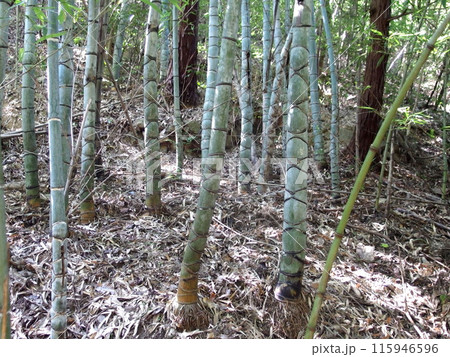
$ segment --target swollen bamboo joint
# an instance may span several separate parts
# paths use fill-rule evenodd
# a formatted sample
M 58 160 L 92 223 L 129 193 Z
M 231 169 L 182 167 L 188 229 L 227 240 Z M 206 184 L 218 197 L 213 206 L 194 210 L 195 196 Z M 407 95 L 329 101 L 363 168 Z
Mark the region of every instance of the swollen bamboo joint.
M 144 55 L 144 125 L 145 129 L 144 133 L 145 151 L 146 197 L 146 206 L 150 214 L 157 215 L 161 213 L 162 206 L 160 185 L 161 173 L 159 130 L 159 112 L 157 100 L 158 95 L 157 84 L 157 65 L 156 61 L 158 46 L 158 34 L 157 30 L 160 22 L 160 18 L 159 13 L 161 5 L 161 1 L 153 1 L 153 6 L 150 7 L 148 16 Z
M 306 221 L 307 203 L 308 137 L 308 123 L 310 115 L 309 100 L 308 102 L 309 85 L 307 37 L 311 24 L 311 1 L 307 0 L 301 4 L 295 3 L 292 30 L 292 41 L 290 51 L 290 60 L 288 94 L 288 104 L 289 110 L 287 123 L 286 142 L 286 166 L 282 244 L 282 255 L 280 259 L 278 280 L 275 290 L 275 298 L 282 302 L 291 302 L 300 300 L 307 239 L 306 233 L 307 225 Z
M 210 145 L 208 149 L 208 157 L 203 168 L 203 177 L 195 218 L 190 231 L 188 243 L 184 252 L 177 294 L 177 300 L 172 309 L 172 316 L 177 329 L 192 330 L 207 326 L 208 320 L 207 315 L 202 309 L 199 303 L 197 287 L 198 283 L 198 274 L 201 264 L 201 257 L 205 249 L 209 230 L 211 223 L 221 177 L 225 152 L 226 136 L 229 112 L 231 92 L 231 85 L 237 44 L 236 41 L 241 1 L 237 0 L 229 0 L 227 5 L 224 23 L 214 100 L 213 112 L 210 133 Z
M 58 68 L 58 44 L 54 41 L 47 41 L 47 73 L 48 119 L 49 151 L 50 163 L 50 192 L 51 196 L 50 205 L 52 256 L 52 284 L 51 297 L 52 301 L 51 310 L 51 338 L 64 338 L 67 327 L 67 292 L 65 275 L 67 270 L 66 243 L 66 238 L 68 234 L 65 196 L 64 192 L 65 182 L 64 171 L 63 167 L 61 123 L 59 112 L 60 100 L 59 101 Z M 58 21 L 57 4 L 57 0 L 48 0 L 48 33 L 57 33 Z
M 193 278 L 180 279 L 177 295 L 177 299 L 180 304 L 194 304 L 198 303 L 198 294 L 197 296 L 198 288 L 198 277 L 191 277 Z

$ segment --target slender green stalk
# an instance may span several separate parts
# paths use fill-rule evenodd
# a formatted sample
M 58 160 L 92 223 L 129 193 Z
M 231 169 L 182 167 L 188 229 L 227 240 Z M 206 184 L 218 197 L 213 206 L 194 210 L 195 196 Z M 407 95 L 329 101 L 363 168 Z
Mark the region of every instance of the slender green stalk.
M 396 134 L 395 130 L 392 134 L 392 137 L 389 143 L 390 149 L 390 158 L 389 162 L 388 179 L 386 191 L 386 198 L 385 213 L 385 217 L 389 216 L 391 202 L 392 192 L 392 180 L 393 174 L 394 152 L 394 146 Z M 391 124 L 390 129 L 392 126 Z
M 240 97 L 241 117 L 241 131 L 240 154 L 240 160 L 238 180 L 240 193 L 246 193 L 250 192 L 251 171 L 251 151 L 253 131 L 253 113 L 251 87 L 251 42 L 250 17 L 249 0 L 241 0 L 241 7 L 242 46 L 241 57 L 241 81 L 240 85 L 241 89 Z
M 271 13 L 269 0 L 263 0 L 263 57 L 262 76 L 263 118 L 262 140 L 261 163 L 259 171 L 259 182 L 261 183 L 258 187 L 258 192 L 262 193 L 266 191 L 267 187 L 265 184 L 270 178 L 270 167 L 269 158 L 267 157 L 268 149 L 270 145 L 269 141 L 270 129 L 269 115 L 270 101 L 270 67 L 271 35 L 271 26 L 270 21 Z
M 279 55 L 277 56 L 274 78 L 272 84 L 272 92 L 270 100 L 269 117 L 270 126 L 272 127 L 278 122 L 279 114 L 279 104 L 281 103 L 283 122 L 283 126 L 282 130 L 283 134 L 282 142 L 283 146 L 283 152 L 285 155 L 286 147 L 286 134 L 289 109 L 288 98 L 286 84 L 286 74 L 285 70 L 292 40 L 292 32 L 289 32 L 282 49 Z M 268 163 L 267 158 L 272 158 L 272 152 L 271 148 L 273 145 L 269 135 L 269 142 L 266 158 L 262 162 L 263 165 Z M 273 133 L 273 128 L 268 130 Z
M 73 143 L 72 140 L 72 104 L 74 72 L 73 57 L 73 9 L 69 8 L 71 12 L 66 12 L 66 16 L 60 30 L 65 32 L 61 39 L 60 48 L 59 71 L 59 85 L 60 107 L 60 111 L 62 127 L 62 140 L 63 170 L 66 181 L 71 160 Z M 68 5 L 74 6 L 74 0 L 67 0 Z M 61 5 L 60 6 L 60 11 L 66 11 Z
M 172 5 L 172 22 L 173 22 L 172 39 L 173 72 L 173 87 L 174 109 L 174 120 L 176 144 L 176 169 L 177 175 L 182 176 L 183 160 L 184 156 L 183 151 L 183 143 L 182 130 L 183 126 L 180 107 L 180 87 L 179 64 L 179 40 L 178 36 L 179 26 L 179 11 L 176 5 Z
M 272 172 L 272 161 L 274 149 L 275 130 L 277 125 L 281 107 L 279 107 L 280 95 L 286 84 L 284 72 L 282 66 L 283 61 L 281 57 L 281 28 L 279 11 L 278 6 L 278 1 L 274 1 L 274 27 L 273 36 L 275 47 L 274 53 L 275 55 L 276 72 L 274 76 L 272 85 L 267 84 L 267 90 L 269 94 L 268 110 L 265 127 L 263 118 L 263 140 L 259 181 L 262 183 L 266 182 L 271 178 Z M 263 192 L 267 186 L 263 184 L 258 187 L 259 192 Z M 268 78 L 267 79 L 269 82 L 270 78 L 267 73 Z M 269 52 L 271 45 L 271 40 L 269 46 Z M 263 100 L 263 106 L 265 105 L 264 98 Z M 270 51 L 269 53 L 269 62 L 270 60 Z M 268 65 L 270 70 L 270 62 Z
M 273 31 L 274 51 L 274 55 L 275 63 L 277 63 L 279 59 L 281 53 L 282 43 L 282 32 L 280 16 L 281 9 L 280 8 L 279 0 L 274 0 L 273 3 L 274 25 Z M 272 90 L 273 92 L 273 87 Z
M 162 21 L 161 21 L 163 29 L 162 30 L 161 48 L 160 67 L 160 81 L 162 82 L 166 81 L 169 62 L 170 50 L 169 52 L 170 23 L 170 15 L 169 0 L 162 0 Z
M 215 93 L 214 108 L 208 161 L 204 168 L 204 175 L 201 185 L 198 203 L 194 221 L 189 234 L 189 239 L 183 257 L 177 294 L 177 305 L 175 312 L 178 327 L 187 330 L 195 329 L 205 325 L 207 319 L 200 309 L 198 303 L 198 274 L 201 263 L 201 257 L 204 251 L 220 184 L 221 175 L 224 163 L 226 137 L 232 86 L 232 78 L 235 59 L 237 39 L 237 33 L 240 5 L 240 0 L 228 0 L 225 16 L 218 69 L 217 85 Z
M 144 56 L 144 129 L 146 178 L 146 206 L 152 214 L 159 214 L 161 209 L 161 193 L 159 185 L 161 176 L 160 150 L 159 137 L 159 118 L 157 97 L 158 93 L 157 88 L 157 76 L 158 70 L 156 61 L 157 55 L 158 32 L 159 20 L 159 10 L 161 7 L 161 1 L 154 0 L 149 10 L 145 45 Z
M 311 25 L 311 0 L 306 0 L 301 3 L 296 2 L 294 6 L 294 14 L 292 24 L 292 42 L 290 52 L 288 95 L 289 110 L 286 143 L 286 169 L 283 219 L 282 252 L 280 261 L 278 281 L 275 290 L 275 298 L 282 302 L 299 300 L 300 295 L 304 268 L 307 238 L 306 234 L 307 226 L 307 187 L 308 165 L 308 119 L 310 115 L 310 109 L 308 104 L 309 90 L 309 82 L 307 36 Z
M 447 101 L 448 79 L 450 75 L 450 66 L 449 53 L 447 53 L 445 68 L 446 73 L 444 74 L 443 87 L 443 100 L 442 98 L 443 114 L 442 122 L 443 130 L 442 138 L 443 146 L 443 173 L 441 195 L 442 200 L 445 200 L 446 196 L 447 189 L 448 169 L 448 159 L 447 150 L 448 152 L 447 133 L 448 130 L 447 125 Z
M 110 0 L 100 0 L 98 24 L 97 53 L 96 65 L 95 98 L 95 140 L 94 144 L 95 148 L 94 173 L 97 178 L 101 178 L 104 177 L 105 173 L 103 166 L 103 161 L 101 149 L 101 141 L 99 133 L 101 129 L 101 107 L 102 97 L 103 75 L 105 64 L 105 52 L 106 46 L 109 15 L 108 9 Z M 118 95 L 120 99 L 120 94 L 118 94 Z M 116 86 L 117 82 L 115 82 Z
M 1 146 L 2 144 L 0 138 L 0 339 L 6 339 L 11 337 L 10 314 L 9 274 L 9 251 L 6 234 L 6 220 L 4 190 L 3 159 Z M 9 11 L 13 1 L 0 0 L 0 128 L 1 128 L 3 113 L 4 88 L 3 84 L 5 77 L 7 58 L 9 19 Z
M 98 24 L 99 8 L 100 0 L 89 0 L 88 6 L 88 27 L 86 51 L 86 60 L 84 82 L 84 109 L 87 113 L 85 126 L 83 130 L 81 163 L 80 216 L 81 223 L 88 223 L 93 221 L 95 217 L 95 208 L 93 196 L 95 171 L 95 139 L 96 99 L 97 63 L 97 44 L 99 32 Z
M 27 204 L 31 207 L 40 207 L 40 202 L 37 151 L 36 137 L 35 132 L 35 110 L 34 106 L 35 92 L 35 73 L 34 68 L 36 61 L 36 30 L 34 26 L 36 22 L 36 16 L 33 10 L 37 3 L 37 0 L 28 0 L 26 5 L 25 14 L 24 45 L 22 87 L 22 122 L 24 155 L 25 183 Z
M 0 0 L 0 81 L 0 123 L 3 116 L 2 110 L 3 106 L 4 94 L 5 89 L 4 82 L 8 57 L 7 51 L 8 47 L 9 18 L 10 16 L 9 12 L 10 8 L 13 3 L 13 0 Z
M 123 0 L 121 6 L 119 21 L 117 28 L 116 36 L 114 46 L 113 56 L 112 71 L 114 80 L 117 81 L 120 79 L 120 71 L 122 66 L 121 62 L 123 53 L 123 45 L 125 37 L 126 32 L 126 28 L 129 23 L 130 16 L 128 12 L 129 4 L 129 0 Z
M 382 141 L 394 119 L 397 111 L 399 107 L 402 103 L 408 91 L 414 82 L 432 50 L 437 40 L 442 34 L 450 22 L 450 11 L 430 39 L 410 74 L 406 79 L 397 96 L 390 108 L 377 134 L 365 159 L 344 209 L 342 217 L 336 230 L 335 237 L 330 248 L 323 272 L 319 284 L 305 335 L 304 338 L 313 338 L 319 315 L 320 310 L 325 294 L 332 267 L 337 255 L 340 243 L 343 237 L 345 228 L 359 192 L 363 184 L 372 162 L 381 145 Z
M 67 292 L 65 271 L 67 271 L 67 247 L 66 240 L 68 233 L 64 192 L 65 180 L 63 172 L 63 162 L 61 152 L 62 148 L 61 131 L 61 121 L 59 111 L 58 72 L 58 39 L 54 37 L 50 37 L 47 41 L 48 50 L 47 65 L 48 115 L 48 125 L 49 139 L 51 207 L 50 206 L 52 246 L 52 296 L 51 319 L 51 338 L 65 338 L 67 326 Z M 48 34 L 56 34 L 58 31 L 58 6 L 56 0 L 48 0 Z
M 393 125 L 392 124 L 389 128 L 388 135 L 386 141 L 384 150 L 383 155 L 381 168 L 380 172 L 375 201 L 375 210 L 378 211 L 379 209 L 379 201 L 381 194 L 382 184 L 384 177 L 385 170 L 388 152 L 389 144 L 391 141 L 393 129 Z
M 331 83 L 332 101 L 331 125 L 330 136 L 330 149 L 329 153 L 330 157 L 330 163 L 331 183 L 332 191 L 338 192 L 340 179 L 339 174 L 339 145 L 338 130 L 339 132 L 338 114 L 339 110 L 338 105 L 338 86 L 332 39 L 332 36 L 327 11 L 324 0 L 320 0 L 323 23 L 326 36 Z M 336 198 L 340 196 L 337 192 L 331 195 Z
M 6 339 L 11 337 L 10 320 L 10 306 L 9 283 L 9 249 L 6 234 L 6 217 L 5 208 L 4 185 L 3 164 L 2 166 L 3 159 L 1 145 L 1 138 L 0 141 L 0 339 Z
M 285 0 L 285 24 L 284 22 L 285 30 L 285 35 L 287 36 L 290 31 L 291 25 L 291 20 L 292 16 L 291 9 L 290 3 L 291 5 L 291 0 Z
M 201 142 L 202 160 L 206 160 L 208 156 L 210 138 L 211 134 L 211 125 L 213 113 L 214 100 L 214 96 L 216 84 L 217 70 L 219 59 L 219 39 L 220 41 L 219 31 L 218 0 L 211 0 L 209 3 L 209 24 L 208 47 L 207 79 L 203 110 L 202 125 L 202 137 Z
M 15 11 L 15 43 L 14 47 L 15 55 L 14 53 L 15 63 L 15 73 L 14 84 L 14 88 L 17 89 L 17 87 L 19 76 L 19 48 L 20 50 L 19 43 L 19 28 L 21 27 L 20 10 L 19 6 L 16 6 Z
M 314 1 L 312 4 L 313 7 L 311 13 L 311 23 L 312 25 L 308 34 L 309 65 L 310 73 L 310 100 L 312 119 L 313 140 L 314 146 L 314 159 L 321 168 L 326 165 L 324 150 L 321 119 L 319 95 L 318 76 L 318 71 L 316 39 L 315 13 L 314 10 Z
M 286 76 L 285 75 L 282 79 L 280 98 L 282 109 L 282 154 L 285 158 L 286 146 L 286 131 L 287 127 L 288 113 L 289 109 L 288 108 Z M 290 44 L 286 47 L 288 41 L 292 41 L 292 31 L 290 31 L 291 27 L 291 19 L 289 19 L 289 29 L 286 33 L 286 37 L 285 43 L 286 51 L 289 51 Z M 285 71 L 283 67 L 283 72 Z M 289 3 L 289 1 L 286 2 Z

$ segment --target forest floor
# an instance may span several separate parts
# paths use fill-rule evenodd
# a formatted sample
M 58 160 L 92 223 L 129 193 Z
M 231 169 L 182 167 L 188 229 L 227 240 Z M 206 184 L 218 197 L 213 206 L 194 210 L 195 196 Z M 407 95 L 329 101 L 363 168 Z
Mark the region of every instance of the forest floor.
M 78 222 L 78 174 L 73 181 L 69 213 L 70 236 L 68 240 L 68 336 L 72 338 L 293 338 L 302 336 L 331 242 L 349 192 L 354 182 L 354 166 L 344 159 L 341 164 L 341 199 L 332 199 L 329 187 L 329 174 L 323 169 L 320 177 L 311 175 L 309 190 L 307 267 L 304 278 L 303 301 L 299 304 L 280 304 L 273 299 L 273 288 L 276 281 L 281 247 L 283 200 L 283 183 L 275 180 L 266 194 L 237 195 L 236 173 L 236 148 L 230 152 L 200 274 L 201 305 L 209 312 L 210 324 L 207 329 L 190 332 L 177 331 L 169 317 L 169 310 L 175 297 L 182 256 L 190 226 L 194 217 L 199 188 L 198 158 L 187 158 L 182 180 L 170 180 L 170 173 L 174 171 L 174 154 L 169 152 L 162 155 L 163 171 L 168 174 L 162 189 L 164 212 L 160 217 L 149 216 L 145 209 L 144 174 L 141 150 L 132 144 L 120 104 L 107 98 L 101 134 L 104 177 L 97 180 L 95 196 L 97 214 L 95 223 L 83 225 Z M 440 201 L 441 160 L 439 140 L 420 127 L 412 130 L 407 139 L 417 148 L 408 157 L 401 147 L 394 164 L 390 213 L 385 215 L 386 179 L 383 184 L 380 211 L 373 209 L 379 170 L 371 170 L 351 217 L 331 276 L 316 333 L 316 338 L 450 338 L 450 280 L 449 273 L 450 251 L 450 215 L 448 202 Z M 33 211 L 25 206 L 21 138 L 4 140 L 4 162 L 6 186 L 8 240 L 11 248 L 11 292 L 12 330 L 14 338 L 48 338 L 50 331 L 51 281 L 51 249 L 48 221 L 49 205 L 47 140 L 45 134 L 40 137 L 40 173 L 43 203 L 41 208 Z M 140 99 L 136 99 L 128 105 L 133 117 L 139 117 Z M 184 112 L 184 119 L 199 119 L 199 109 Z M 430 125 L 438 127 L 438 118 L 431 117 Z

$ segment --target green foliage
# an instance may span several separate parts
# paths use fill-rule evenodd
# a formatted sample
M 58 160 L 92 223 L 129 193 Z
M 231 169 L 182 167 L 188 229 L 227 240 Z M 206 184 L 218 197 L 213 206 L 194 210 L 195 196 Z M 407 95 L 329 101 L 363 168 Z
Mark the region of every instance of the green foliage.
M 161 9 L 155 5 L 153 4 L 151 0 L 139 0 L 153 8 L 155 10 L 159 13 L 161 14 Z M 178 5 L 175 6 L 179 7 Z
M 45 41 L 49 39 L 55 38 L 59 38 L 59 37 L 64 35 L 66 32 L 67 31 L 62 31 L 60 32 L 55 33 L 51 34 L 48 34 L 39 38 L 37 41 L 37 43 Z
M 45 13 L 44 12 L 41 7 L 34 7 L 33 10 L 35 13 L 38 20 L 42 23 L 46 23 L 47 17 Z
M 419 112 L 413 112 L 409 106 L 398 108 L 398 112 L 402 114 L 402 117 L 396 119 L 396 123 L 399 129 L 410 129 L 412 125 L 423 125 L 429 122 L 430 116 L 425 114 L 423 111 Z
M 81 10 L 80 8 L 71 4 L 66 0 L 59 0 L 59 2 L 62 7 L 62 8 L 59 13 L 64 12 L 73 17 Z
M 18 52 L 18 62 L 21 63 L 23 62 L 24 50 L 24 48 L 20 48 Z
M 139 0 L 146 4 L 150 6 L 157 11 L 158 11 L 159 14 L 162 15 L 162 12 L 160 8 L 154 4 L 153 4 L 151 0 Z M 182 10 L 182 6 L 180 6 L 180 2 L 176 0 L 169 0 L 170 3 L 178 8 L 179 12 L 180 11 Z
M 58 21 L 59 23 L 63 23 L 66 20 L 67 16 L 74 18 L 78 15 L 76 14 L 81 11 L 81 9 L 71 4 L 66 0 L 59 0 L 59 4 L 62 6 L 59 8 Z
M 147 20 L 148 9 L 148 5 L 141 1 L 130 2 L 127 8 L 128 9 L 129 23 L 126 28 L 126 33 L 124 38 L 123 47 L 122 64 L 123 68 L 129 68 L 130 72 L 136 69 L 140 74 L 142 70 L 140 62 L 141 59 L 140 54 L 143 49 L 143 38 L 145 30 L 145 24 Z M 114 23 L 118 24 L 120 11 L 115 11 L 112 15 L 110 25 L 115 29 Z
M 84 42 L 84 38 L 77 36 L 79 37 L 75 37 L 74 40 L 73 39 L 75 45 L 79 46 L 83 44 Z

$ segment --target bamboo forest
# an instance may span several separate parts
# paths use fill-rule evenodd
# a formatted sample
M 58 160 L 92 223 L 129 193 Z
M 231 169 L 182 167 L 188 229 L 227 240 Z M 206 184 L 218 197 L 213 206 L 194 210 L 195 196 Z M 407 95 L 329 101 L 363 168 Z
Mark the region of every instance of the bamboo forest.
M 447 0 L 178 0 L 0 0 L 0 337 L 18 339 L 312 339 L 450 339 L 450 208 L 449 204 L 450 54 L 450 13 Z

